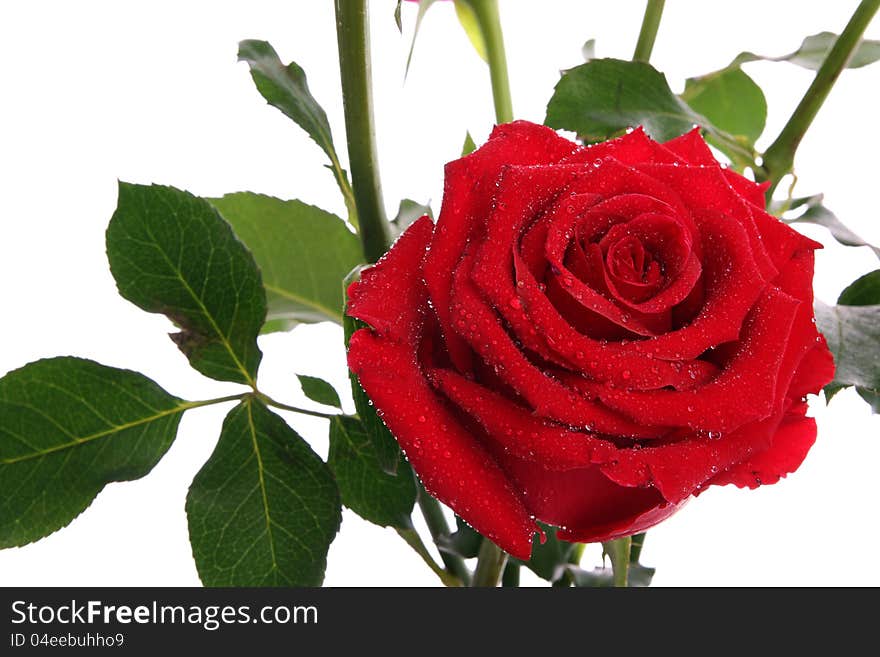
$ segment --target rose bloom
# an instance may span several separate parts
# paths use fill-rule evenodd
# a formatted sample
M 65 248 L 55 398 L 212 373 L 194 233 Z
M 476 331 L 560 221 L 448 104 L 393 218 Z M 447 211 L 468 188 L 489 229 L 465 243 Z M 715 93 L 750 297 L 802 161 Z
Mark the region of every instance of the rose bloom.
M 438 222 L 424 216 L 408 228 L 385 257 L 350 286 L 348 313 L 370 325 L 352 336 L 347 361 L 429 492 L 509 553 L 527 560 L 538 520 L 558 527 L 561 539 L 583 542 L 603 541 L 640 532 L 664 519 L 709 486 L 729 484 L 750 488 L 775 482 L 798 467 L 816 438 L 815 420 L 806 417 L 806 398 L 832 379 L 834 362 L 813 318 L 812 281 L 816 244 L 765 212 L 764 188 L 719 165 L 697 130 L 660 145 L 638 130 L 604 143 L 584 148 L 541 126 L 521 121 L 498 126 L 481 149 L 446 166 L 444 196 Z

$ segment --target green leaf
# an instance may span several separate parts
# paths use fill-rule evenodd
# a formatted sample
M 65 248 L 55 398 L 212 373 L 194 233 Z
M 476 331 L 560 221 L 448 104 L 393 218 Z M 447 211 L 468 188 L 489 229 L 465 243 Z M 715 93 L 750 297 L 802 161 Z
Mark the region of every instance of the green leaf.
M 394 12 L 394 19 L 398 30 L 402 35 L 402 27 L 401 12 L 402 4 L 403 0 L 397 0 L 396 6 Z
M 455 555 L 465 559 L 473 558 L 477 557 L 484 537 L 475 530 L 461 518 L 457 514 L 455 517 L 457 530 L 447 535 L 439 535 L 436 540 L 437 547 L 443 552 Z
M 880 304 L 880 269 L 878 269 L 866 274 L 855 281 L 842 291 L 838 299 L 838 304 L 848 306 L 863 306 Z
M 697 118 L 690 108 L 672 93 L 664 76 L 648 64 L 612 59 L 596 59 L 568 70 L 561 78 L 548 105 L 545 123 L 552 128 L 574 131 L 588 142 L 602 141 L 632 126 L 642 125 L 654 139 L 665 141 L 687 132 L 697 122 Z
M 857 386 L 856 390 L 860 397 L 870 405 L 873 413 L 880 414 L 880 390 Z
M 238 59 L 248 63 L 256 87 L 267 102 L 293 120 L 313 139 L 329 158 L 330 168 L 343 195 L 350 223 L 357 227 L 357 215 L 353 193 L 346 171 L 342 168 L 334 146 L 330 126 L 325 112 L 309 91 L 305 71 L 294 62 L 284 66 L 273 47 L 266 41 L 246 40 L 239 43 Z
M 730 134 L 751 148 L 764 130 L 767 114 L 767 102 L 761 89 L 740 67 L 697 78 L 688 79 L 681 97 L 691 108 L 705 117 L 718 128 Z
M 340 492 L 343 504 L 365 519 L 380 526 L 391 526 L 401 529 L 411 529 L 412 525 L 410 518 L 416 498 L 415 480 L 408 464 L 404 462 L 400 464 L 396 475 L 390 475 L 382 470 L 372 441 L 359 419 L 347 416 L 337 416 L 330 420 L 330 441 L 328 464 L 335 476 Z
M 835 356 L 835 381 L 825 387 L 828 402 L 843 387 L 854 383 L 857 393 L 871 406 L 873 413 L 880 413 L 880 344 L 880 268 L 861 277 L 848 286 L 838 297 L 838 306 L 831 308 L 838 320 L 837 326 L 826 331 L 824 327 L 831 322 L 831 318 L 820 318 L 817 307 L 817 319 Z M 848 308 L 865 310 L 854 316 Z M 836 341 L 833 345 L 831 334 L 835 334 Z M 850 322 L 845 327 L 844 321 Z M 846 320 L 840 321 L 842 315 Z
M 739 53 L 725 68 L 715 72 L 715 74 L 738 68 L 745 64 L 759 61 L 782 62 L 788 62 L 812 70 L 818 70 L 839 36 L 830 32 L 822 32 L 817 34 L 806 37 L 799 48 L 793 52 L 777 57 L 766 56 L 747 51 Z M 880 41 L 864 40 L 863 38 L 847 65 L 847 68 L 860 68 L 880 60 Z
M 459 22 L 477 53 L 484 61 L 488 62 L 488 58 L 485 40 L 482 33 L 476 14 L 473 9 L 467 1 L 455 0 L 454 5 Z
M 318 586 L 323 581 L 327 552 L 342 520 L 339 493 L 329 468 L 297 433 L 256 399 L 248 397 L 232 410 L 225 419 L 219 441 L 211 457 L 196 476 L 187 495 L 186 509 L 194 557 L 201 580 L 207 586 Z
M 571 578 L 575 587 L 604 588 L 613 587 L 613 572 L 611 568 L 599 568 L 591 570 L 585 570 L 573 565 L 565 566 L 565 571 Z M 655 568 L 646 567 L 636 563 L 629 566 L 628 577 L 628 587 L 649 587 L 655 572 Z
M 139 373 L 104 366 L 92 361 L 70 357 L 60 357 L 34 362 L 7 374 L 0 381 L 0 548 L 23 545 L 41 538 L 65 526 L 86 509 L 107 483 L 137 479 L 149 473 L 168 449 L 175 437 L 182 412 L 193 405 L 170 395 L 153 382 Z
M 824 386 L 823 390 L 825 394 L 826 404 L 830 402 L 833 397 L 839 392 L 844 389 L 848 387 L 842 384 L 832 382 Z
M 240 192 L 208 200 L 232 226 L 238 236 L 250 249 L 261 271 L 268 302 L 268 321 L 287 320 L 286 327 L 295 322 L 342 321 L 342 293 L 339 282 L 362 260 L 359 240 L 337 216 L 296 200 L 283 200 L 250 192 Z
M 402 461 L 402 452 L 393 436 L 379 417 L 368 396 L 361 386 L 355 374 L 349 370 L 350 379 L 353 399 L 357 413 L 366 431 L 372 442 L 381 469 L 385 472 L 392 475 L 396 474 Z M 352 333 L 368 325 L 346 314 L 343 321 L 344 337 L 346 348 Z M 343 288 L 347 289 L 352 282 L 358 279 L 362 268 L 358 267 L 348 274 L 343 283 Z
M 207 201 L 172 187 L 138 185 L 120 182 L 118 205 L 107 230 L 106 239 L 110 268 L 122 296 L 144 310 L 168 316 L 182 330 L 171 336 L 196 370 L 212 378 L 253 385 L 262 355 L 255 341 L 266 316 L 266 301 L 259 270 L 247 248 L 237 239 L 230 226 Z
M 800 216 L 790 219 L 784 219 L 789 223 L 805 223 L 819 225 L 825 227 L 836 241 L 847 246 L 866 246 L 872 250 L 879 259 L 880 257 L 880 248 L 868 243 L 860 237 L 839 220 L 835 214 L 822 204 L 823 196 L 819 195 L 793 200 L 790 205 L 791 210 L 805 205 L 806 209 Z
M 541 543 L 537 534 L 533 539 L 531 560 L 522 563 L 540 577 L 551 582 L 557 580 L 563 573 L 565 567 L 569 562 L 575 544 L 556 538 L 556 528 L 541 524 L 541 527 L 546 536 L 545 543 Z
M 806 37 L 799 48 L 790 54 L 777 58 L 766 58 L 774 61 L 786 61 L 811 70 L 818 70 L 824 60 L 838 38 L 836 34 L 829 32 L 823 32 Z M 880 41 L 864 40 L 863 38 L 847 65 L 847 68 L 860 68 L 880 60 Z
M 433 220 L 433 214 L 429 205 L 422 204 L 410 199 L 403 199 L 400 203 L 397 215 L 392 221 L 392 231 L 394 235 L 400 235 L 415 221 L 425 215 L 430 216 Z
M 652 138 L 659 141 L 666 141 L 687 132 L 695 125 L 700 125 L 720 148 L 739 166 L 754 163 L 754 153 L 732 136 L 715 126 L 672 92 L 664 75 L 648 64 L 614 59 L 595 59 L 566 71 L 557 84 L 547 108 L 545 124 L 552 128 L 574 131 L 586 142 L 598 142 L 620 134 L 627 128 L 641 125 Z
M 461 155 L 463 157 L 471 153 L 476 150 L 476 146 L 474 141 L 468 130 L 465 139 L 463 143 Z
M 782 217 L 786 213 L 793 211 L 799 208 L 808 208 L 818 204 L 821 204 L 824 198 L 824 194 L 816 194 L 811 196 L 781 199 L 770 199 L 768 205 L 768 211 L 778 217 Z M 789 217 L 789 221 L 794 220 L 796 217 Z
M 297 376 L 304 393 L 309 399 L 323 405 L 336 407 L 341 409 L 341 403 L 338 394 L 332 385 L 320 378 L 298 374 Z
M 420 0 L 418 4 L 418 11 L 412 39 L 406 62 L 405 73 L 405 77 L 407 76 L 409 71 L 416 41 L 423 18 L 428 9 L 433 5 L 436 0 Z
M 815 305 L 817 325 L 824 335 L 834 356 L 835 364 L 835 383 L 839 384 L 860 386 L 875 391 L 880 390 L 880 305 L 842 305 L 830 306 L 817 301 Z
M 289 332 L 301 323 L 293 319 L 281 318 L 276 319 L 271 319 L 266 321 L 261 329 L 261 334 L 267 334 L 277 332 Z

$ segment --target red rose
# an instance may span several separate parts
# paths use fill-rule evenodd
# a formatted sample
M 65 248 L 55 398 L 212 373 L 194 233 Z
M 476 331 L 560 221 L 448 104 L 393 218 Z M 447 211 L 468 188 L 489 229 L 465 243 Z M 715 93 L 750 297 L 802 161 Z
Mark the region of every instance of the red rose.
M 812 281 L 815 244 L 764 211 L 764 188 L 718 165 L 697 130 L 661 145 L 639 131 L 585 149 L 534 123 L 517 122 L 497 127 L 483 148 L 447 165 L 442 209 L 436 226 L 425 216 L 412 225 L 384 258 L 349 288 L 349 314 L 370 324 L 351 338 L 348 362 L 428 490 L 514 557 L 528 559 L 537 519 L 560 528 L 560 538 L 591 543 L 639 532 L 672 515 L 689 497 L 716 483 L 751 487 L 773 483 L 799 466 L 816 437 L 815 422 L 806 416 L 805 394 L 817 392 L 834 374 L 831 356 L 812 319 Z

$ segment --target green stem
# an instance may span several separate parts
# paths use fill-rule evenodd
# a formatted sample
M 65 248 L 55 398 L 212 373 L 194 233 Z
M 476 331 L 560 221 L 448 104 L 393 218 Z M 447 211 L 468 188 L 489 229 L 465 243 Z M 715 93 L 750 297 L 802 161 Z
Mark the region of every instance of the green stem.
M 501 580 L 502 587 L 520 587 L 520 572 L 521 568 L 520 564 L 509 560 L 504 568 Z
M 346 208 L 349 223 L 357 230 L 359 225 L 356 205 L 352 188 L 347 174 L 338 159 L 335 149 L 331 149 L 329 155 L 331 162 L 332 171 L 343 197 Z
M 572 547 L 567 563 L 573 566 L 579 567 L 586 545 L 582 543 L 575 543 Z M 552 582 L 552 587 L 568 587 L 574 584 L 574 579 L 567 568 L 560 577 Z
M 260 392 L 256 392 L 255 396 L 266 404 L 280 409 L 311 416 L 326 419 L 331 419 L 338 416 L 340 414 L 325 413 L 301 408 L 289 405 L 279 402 Z
M 507 561 L 508 555 L 492 541 L 484 537 L 478 555 L 477 565 L 473 577 L 472 587 L 497 587 L 501 575 Z
M 184 409 L 193 409 L 226 402 L 231 401 L 240 401 L 242 398 L 252 393 L 243 393 L 241 394 L 233 395 L 217 398 L 191 402 L 186 402 L 183 406 Z
M 375 262 L 386 252 L 391 240 L 390 228 L 385 213 L 377 162 L 371 91 L 371 71 L 369 55 L 369 26 L 366 0 L 335 0 L 338 45 L 347 141 L 353 191 L 357 212 L 364 255 L 368 262 Z
M 438 501 L 427 492 L 420 482 L 416 479 L 418 490 L 418 503 L 427 525 L 429 531 L 436 545 L 439 538 L 450 534 L 450 530 Z M 471 575 L 463 560 L 457 556 L 440 550 L 441 559 L 447 571 L 466 585 L 471 582 Z
M 627 536 L 619 539 L 603 542 L 603 547 L 611 562 L 613 571 L 613 583 L 615 587 L 628 587 L 628 574 L 630 559 L 632 540 L 632 536 Z
M 643 533 L 636 534 L 631 537 L 630 562 L 632 564 L 637 564 L 639 561 L 646 536 L 646 532 L 641 532 Z
M 648 0 L 633 58 L 634 61 L 648 62 L 652 52 L 664 8 L 665 0 Z
M 485 44 L 490 74 L 496 120 L 497 124 L 507 123 L 513 120 L 513 112 L 509 81 L 508 70 L 497 0 L 464 0 L 473 10 Z
M 776 140 L 770 146 L 764 154 L 762 171 L 757 172 L 759 179 L 771 182 L 766 196 L 769 200 L 779 182 L 792 168 L 796 150 L 840 74 L 844 70 L 859 44 L 865 30 L 880 6 L 880 0 L 862 0 L 820 67 L 813 81 Z
M 446 587 L 460 587 L 464 585 L 461 580 L 445 570 L 437 564 L 431 556 L 418 533 L 413 529 L 395 529 L 400 536 L 423 560 L 428 566 L 441 580 Z

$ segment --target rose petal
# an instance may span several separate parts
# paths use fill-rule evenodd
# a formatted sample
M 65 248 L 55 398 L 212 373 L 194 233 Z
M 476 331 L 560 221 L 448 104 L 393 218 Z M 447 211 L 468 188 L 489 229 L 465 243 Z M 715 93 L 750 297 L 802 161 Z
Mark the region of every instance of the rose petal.
M 669 503 L 679 504 L 693 494 L 698 494 L 705 485 L 719 473 L 741 462 L 753 454 L 769 447 L 773 434 L 779 425 L 780 416 L 776 415 L 759 422 L 751 423 L 734 432 L 710 439 L 706 434 L 691 435 L 673 444 L 654 447 L 649 445 L 638 450 L 620 450 L 613 461 L 602 466 L 603 473 L 610 479 L 623 486 L 638 486 L 653 485 Z
M 520 459 L 532 460 L 551 470 L 576 469 L 607 460 L 606 453 L 615 448 L 612 444 L 597 438 L 595 434 L 573 431 L 565 427 L 549 424 L 495 392 L 450 370 L 434 370 L 430 375 L 432 380 L 445 396 L 480 424 L 494 444 L 496 454 L 507 452 Z
M 488 221 L 487 234 L 478 251 L 471 276 L 476 285 L 511 325 L 512 329 L 528 347 L 548 360 L 555 360 L 553 352 L 529 324 L 513 287 L 513 268 L 511 244 L 516 242 L 518 233 L 558 197 L 566 193 L 577 172 L 572 167 L 503 167 L 499 178 L 493 206 Z M 522 193 L 523 188 L 533 192 L 528 195 Z
M 659 258 L 665 272 L 666 283 L 660 291 L 643 300 L 632 301 L 620 296 L 621 301 L 637 312 L 644 314 L 656 314 L 666 311 L 686 298 L 702 273 L 702 267 L 690 244 L 693 238 L 684 225 L 677 218 L 666 215 L 645 213 L 624 224 L 618 224 L 610 230 L 600 244 L 604 247 L 608 245 L 608 257 L 611 257 L 612 242 L 622 234 L 631 235 L 650 248 L 655 258 Z M 606 281 L 610 290 L 615 294 L 622 281 L 608 267 L 606 271 Z
M 683 327 L 652 339 L 630 344 L 631 350 L 644 352 L 651 351 L 659 358 L 695 358 L 708 349 L 737 338 L 744 319 L 765 286 L 764 282 L 754 260 L 745 230 L 737 223 L 719 215 L 707 215 L 700 218 L 700 233 L 703 246 L 703 261 L 704 303 L 695 318 Z
M 822 244 L 808 238 L 795 230 L 777 218 L 761 210 L 754 210 L 753 215 L 756 224 L 759 229 L 767 251 L 776 269 L 780 269 L 789 261 L 796 251 L 803 250 L 815 250 L 823 248 Z
M 442 207 L 434 237 L 424 267 L 424 276 L 453 362 L 464 372 L 471 368 L 470 350 L 452 328 L 451 302 L 452 274 L 469 241 L 482 233 L 495 190 L 494 184 L 502 166 L 516 164 L 546 164 L 557 162 L 578 149 L 577 145 L 558 136 L 553 130 L 523 120 L 495 127 L 487 143 L 469 155 L 446 165 Z
M 665 520 L 681 509 L 687 501 L 676 505 L 662 502 L 654 506 L 645 505 L 645 510 L 637 509 L 628 517 L 618 518 L 613 521 L 586 527 L 571 526 L 557 531 L 557 538 L 572 542 L 595 543 L 607 541 L 643 532 Z M 632 491 L 641 489 L 620 489 Z
M 780 290 L 801 301 L 793 322 L 791 331 L 785 347 L 785 353 L 780 367 L 775 396 L 777 403 L 777 408 L 780 412 L 791 396 L 791 386 L 793 378 L 801 363 L 808 353 L 824 345 L 824 340 L 816 329 L 813 313 L 813 291 L 812 282 L 814 267 L 814 251 L 810 249 L 796 252 L 782 268 L 780 274 L 773 282 Z M 833 378 L 833 362 L 829 368 L 830 354 L 827 361 L 819 360 L 813 362 L 821 368 L 812 375 L 818 380 L 824 379 L 820 385 L 807 392 L 816 392 Z
M 492 308 L 484 301 L 470 277 L 474 256 L 466 255 L 454 276 L 454 313 L 459 318 L 455 324 L 456 329 L 486 363 L 491 365 L 503 380 L 525 398 L 538 414 L 576 426 L 588 426 L 600 432 L 624 436 L 650 437 L 658 435 L 658 430 L 646 423 L 637 424 L 627 421 L 620 415 L 575 393 L 531 363 L 516 346 L 509 335 L 502 327 Z
M 809 394 L 816 394 L 834 378 L 835 367 L 832 355 L 824 337 L 820 335 L 815 346 L 805 354 L 793 376 L 787 393 L 788 399 L 797 400 Z
M 674 444 L 633 448 L 617 448 L 613 443 L 594 434 L 572 431 L 564 427 L 547 424 L 505 398 L 448 370 L 432 372 L 431 377 L 447 397 L 482 425 L 495 445 L 496 457 L 506 454 L 553 471 L 580 469 L 597 464 L 608 479 L 624 487 L 655 487 L 669 503 L 678 505 L 716 475 L 769 446 L 780 419 L 776 416 L 715 439 L 693 435 Z
M 420 275 L 421 263 L 431 234 L 432 224 L 425 216 L 410 226 L 380 262 L 364 271 L 359 282 L 350 285 L 349 313 L 371 324 L 374 330 L 361 329 L 352 336 L 349 344 L 348 363 L 406 454 L 425 486 L 475 527 L 510 552 L 529 557 L 534 526 L 517 495 L 499 467 L 473 437 L 444 406 L 428 384 L 417 363 L 417 350 L 422 337 L 423 311 L 428 295 Z
M 429 216 L 423 216 L 408 227 L 391 248 L 376 264 L 363 270 L 360 277 L 349 286 L 347 313 L 369 324 L 378 335 L 387 335 L 396 341 L 409 342 L 414 340 L 422 321 L 422 310 L 426 301 L 426 291 L 422 282 L 416 282 L 434 226 Z
M 684 160 L 671 150 L 647 136 L 643 128 L 640 126 L 617 138 L 590 145 L 577 151 L 562 162 L 566 164 L 583 163 L 594 163 L 598 160 L 610 158 L 627 165 L 632 165 L 650 161 L 669 164 L 676 163 L 682 163 Z
M 665 148 L 672 152 L 688 164 L 695 165 L 701 165 L 713 167 L 718 167 L 718 163 L 702 136 L 700 127 L 696 127 L 688 132 L 664 143 Z
M 724 169 L 722 172 L 725 178 L 732 188 L 744 198 L 762 211 L 766 208 L 766 191 L 770 185 L 770 181 L 758 184 L 729 169 Z
M 714 432 L 725 432 L 735 430 L 747 422 L 767 418 L 775 404 L 775 390 L 793 321 L 800 302 L 780 291 L 772 290 L 765 293 L 755 305 L 743 327 L 743 332 L 735 354 L 715 379 L 701 388 L 689 391 L 625 391 L 596 385 L 596 393 L 605 404 L 624 413 L 636 422 L 650 422 L 666 426 L 687 426 L 693 429 Z
M 761 485 L 769 485 L 777 482 L 788 474 L 794 472 L 801 464 L 815 441 L 817 431 L 814 419 L 791 414 L 781 424 L 773 437 L 773 442 L 770 448 L 760 453 L 720 474 L 711 481 L 711 485 L 720 485 L 733 484 L 741 488 L 747 487 L 753 489 Z
M 560 472 L 550 471 L 536 464 L 509 456 L 502 460 L 502 466 L 522 491 L 526 506 L 538 519 L 561 528 L 557 535 L 564 540 L 583 542 L 598 542 L 643 531 L 672 515 L 681 506 L 667 503 L 655 488 L 631 488 L 619 486 L 605 477 L 597 466 Z
M 528 559 L 531 551 L 531 537 L 537 529 L 512 485 L 498 465 L 474 437 L 444 406 L 429 385 L 416 363 L 410 346 L 378 338 L 366 329 L 360 329 L 350 339 L 348 362 L 388 427 L 397 440 L 427 490 L 451 508 L 481 533 L 518 558 Z
M 611 382 L 636 389 L 653 389 L 676 384 L 691 373 L 690 363 L 669 362 L 656 357 L 653 351 L 647 350 L 641 353 L 634 352 L 631 344 L 626 345 L 595 340 L 579 333 L 561 317 L 556 309 L 542 291 L 519 255 L 515 253 L 515 268 L 517 280 L 517 287 L 522 303 L 535 327 L 540 330 L 556 351 L 579 365 L 579 371 L 600 382 Z
M 688 166 L 677 166 L 651 163 L 642 165 L 640 169 L 666 184 L 678 193 L 685 204 L 692 209 L 699 209 L 700 213 L 713 212 L 720 213 L 737 220 L 746 230 L 754 259 L 763 278 L 770 281 L 777 272 L 766 250 L 762 236 L 756 224 L 752 210 L 754 206 L 748 203 L 733 190 L 723 175 L 720 167 Z

